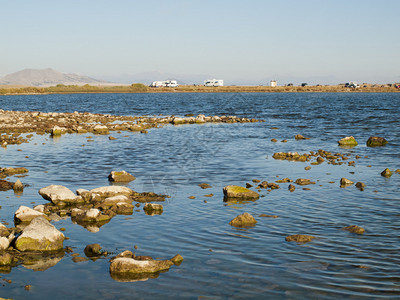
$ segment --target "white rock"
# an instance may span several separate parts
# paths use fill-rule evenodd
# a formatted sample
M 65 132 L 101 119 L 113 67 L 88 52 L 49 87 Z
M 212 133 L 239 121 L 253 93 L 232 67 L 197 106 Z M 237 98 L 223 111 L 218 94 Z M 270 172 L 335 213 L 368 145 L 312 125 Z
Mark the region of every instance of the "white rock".
M 61 202 L 70 203 L 75 202 L 80 199 L 70 190 L 67 187 L 59 185 L 50 185 L 39 190 L 39 194 L 45 199 L 50 201 L 55 204 L 57 204 Z
M 126 187 L 122 186 L 104 186 L 106 187 L 102 187 L 96 188 L 91 190 L 90 193 L 94 194 L 98 194 L 103 198 L 112 197 L 117 195 L 121 195 L 130 196 L 134 193 L 134 191 Z
M 18 222 L 30 222 L 34 219 L 41 216 L 42 216 L 46 218 L 48 217 L 43 213 L 36 210 L 30 208 L 26 206 L 20 206 L 16 212 L 15 211 L 14 219 Z
M 100 214 L 100 210 L 95 208 L 93 208 L 89 210 L 86 213 L 86 217 L 96 219 Z

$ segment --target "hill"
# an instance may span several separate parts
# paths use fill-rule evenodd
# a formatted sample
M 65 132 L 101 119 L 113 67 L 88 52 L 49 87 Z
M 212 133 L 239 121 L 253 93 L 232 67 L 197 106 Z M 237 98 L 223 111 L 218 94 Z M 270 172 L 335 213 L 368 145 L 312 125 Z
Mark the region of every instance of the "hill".
M 5 76 L 0 78 L 0 85 L 13 85 L 34 86 L 39 87 L 54 86 L 59 84 L 70 85 L 83 85 L 87 84 L 104 85 L 110 84 L 110 82 L 96 79 L 89 77 L 76 74 L 72 74 L 64 73 L 48 68 L 46 69 L 24 69 L 24 70 L 9 74 Z

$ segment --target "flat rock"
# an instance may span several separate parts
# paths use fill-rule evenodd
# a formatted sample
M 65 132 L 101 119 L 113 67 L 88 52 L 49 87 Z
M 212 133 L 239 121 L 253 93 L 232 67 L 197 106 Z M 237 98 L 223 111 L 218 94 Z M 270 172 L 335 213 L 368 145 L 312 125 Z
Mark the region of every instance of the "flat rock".
M 294 234 L 296 235 L 291 235 L 286 237 L 285 240 L 288 242 L 292 242 L 292 241 L 300 243 L 304 243 L 312 241 L 315 237 L 310 235 L 298 234 Z
M 105 187 L 101 187 L 90 190 L 91 195 L 92 194 L 96 194 L 100 195 L 100 197 L 104 198 L 111 197 L 119 195 L 132 196 L 135 192 L 129 188 L 122 186 L 103 186 Z
M 231 220 L 229 224 L 232 226 L 238 227 L 249 226 L 255 225 L 257 222 L 254 217 L 250 214 L 246 212 L 240 215 L 239 215 L 232 220 Z
M 168 270 L 173 264 L 173 262 L 169 260 L 137 260 L 133 258 L 125 257 L 119 257 L 111 261 L 110 266 L 110 274 L 117 273 L 133 274 L 146 273 L 152 273 L 159 272 L 164 270 Z
M 83 202 L 82 198 L 75 195 L 71 190 L 64 186 L 58 185 L 50 185 L 39 190 L 39 194 L 45 199 L 50 201 L 55 204 L 73 204 L 81 202 Z
M 136 179 L 134 176 L 123 170 L 121 171 L 113 171 L 110 173 L 108 177 L 109 181 L 116 182 L 128 182 L 132 181 Z
M 257 199 L 259 198 L 259 194 L 244 187 L 237 186 L 233 185 L 228 185 L 230 186 L 224 186 L 223 191 L 225 198 L 231 198 L 250 199 Z
M 344 230 L 351 232 L 351 233 L 362 234 L 365 232 L 365 229 L 359 226 L 355 225 L 350 225 L 352 226 L 348 226 L 341 229 Z
M 29 225 L 23 229 L 22 233 L 17 239 L 15 243 L 15 248 L 20 251 L 52 251 L 61 250 L 63 247 L 63 242 L 65 238 L 63 234 L 59 231 L 43 217 L 37 217 L 33 219 Z
M 297 179 L 296 179 L 295 183 L 299 185 L 304 185 L 315 184 L 315 182 L 313 182 L 309 179 L 301 178 Z

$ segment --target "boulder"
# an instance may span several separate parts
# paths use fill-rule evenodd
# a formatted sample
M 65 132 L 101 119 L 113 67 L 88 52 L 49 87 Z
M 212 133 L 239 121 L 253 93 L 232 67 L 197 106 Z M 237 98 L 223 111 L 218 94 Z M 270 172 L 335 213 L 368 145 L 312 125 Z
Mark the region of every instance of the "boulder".
M 15 213 L 14 217 L 14 221 L 16 224 L 23 223 L 31 222 L 34 219 L 38 217 L 43 217 L 47 219 L 49 218 L 43 213 L 36 210 L 30 208 L 26 206 L 20 206 L 16 212 Z
M 96 208 L 92 208 L 86 211 L 82 210 L 76 211 L 78 210 L 75 210 L 71 211 L 71 217 L 73 217 L 75 221 L 83 223 L 100 223 L 109 221 L 112 218 L 108 215 L 102 214 L 100 210 Z
M 291 242 L 294 241 L 298 243 L 304 243 L 312 241 L 315 237 L 310 235 L 298 234 L 294 235 L 291 235 L 286 237 L 285 239 L 287 242 Z
M 288 189 L 290 192 L 294 192 L 296 188 L 295 185 L 291 184 L 289 184 Z
M 387 144 L 389 142 L 384 138 L 382 137 L 372 136 L 367 140 L 366 145 L 369 147 L 383 146 Z
M 12 189 L 13 189 L 14 183 L 4 180 L 0 180 L 0 191 L 6 191 Z
M 228 185 L 230 186 L 225 186 L 223 189 L 224 197 L 228 199 L 231 198 L 250 199 L 257 199 L 259 198 L 259 194 L 244 187 L 237 186 L 233 185 Z
M 63 247 L 63 242 L 65 238 L 63 234 L 59 231 L 43 217 L 37 217 L 33 219 L 29 225 L 23 229 L 22 234 L 16 239 L 15 244 L 15 248 L 20 251 L 52 251 L 61 250 Z
M 357 182 L 355 186 L 362 191 L 365 189 L 366 185 L 365 183 L 361 182 Z
M 365 232 L 365 229 L 359 226 L 355 225 L 350 225 L 352 226 L 348 226 L 341 229 L 344 230 L 351 232 L 351 233 L 362 234 Z
M 136 179 L 134 176 L 123 170 L 124 171 L 112 171 L 109 175 L 108 177 L 109 181 L 116 182 L 128 182 L 132 181 Z
M 91 195 L 92 194 L 96 194 L 100 195 L 101 198 L 105 198 L 119 195 L 132 196 L 135 192 L 132 190 L 126 187 L 122 186 L 104 186 L 106 187 L 101 187 L 90 190 Z
M 392 175 L 392 173 L 390 169 L 386 168 L 385 170 L 381 172 L 381 176 L 387 177 L 391 177 Z
M 123 274 L 131 274 L 150 273 L 161 272 L 159 271 L 168 270 L 173 264 L 173 262 L 169 260 L 137 260 L 133 258 L 125 257 L 120 257 L 112 260 L 110 264 L 110 273 L 112 274 L 116 273 Z
M 50 201 L 54 204 L 65 204 L 63 205 L 71 204 L 75 204 L 82 203 L 83 201 L 82 197 L 77 196 L 70 190 L 67 187 L 59 185 L 50 185 L 39 190 L 39 194 L 45 199 Z
M 4 266 L 11 265 L 13 261 L 13 257 L 9 253 L 3 252 L 4 253 L 0 253 L 0 266 Z
M 352 136 L 348 136 L 348 137 L 343 138 L 337 142 L 341 146 L 357 146 L 358 144 L 354 137 Z
M 61 135 L 66 133 L 67 131 L 67 129 L 63 127 L 57 126 L 57 125 L 53 127 L 50 132 L 51 136 L 61 136 Z
M 131 204 L 133 200 L 124 195 L 119 195 L 115 196 L 106 198 L 100 202 L 101 207 L 110 207 L 119 203 L 124 203 Z
M 238 216 L 231 220 L 229 224 L 232 226 L 239 227 L 248 226 L 252 226 L 256 224 L 257 222 L 254 217 L 250 214 L 246 212 Z
M 175 265 L 179 265 L 183 260 L 183 258 L 180 254 L 176 254 L 171 260 Z
M 295 137 L 296 140 L 306 139 L 303 135 L 299 134 L 298 133 Z
M 102 247 L 98 244 L 90 244 L 85 247 L 84 252 L 87 257 L 96 257 L 102 255 L 102 250 L 101 252 Z

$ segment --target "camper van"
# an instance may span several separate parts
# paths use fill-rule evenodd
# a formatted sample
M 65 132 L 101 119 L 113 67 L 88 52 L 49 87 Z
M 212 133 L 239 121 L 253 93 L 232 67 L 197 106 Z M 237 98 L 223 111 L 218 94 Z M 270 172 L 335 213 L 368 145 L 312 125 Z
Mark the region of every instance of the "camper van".
M 211 79 L 211 80 L 209 79 L 204 81 L 204 86 L 212 87 L 223 86 L 223 80 Z
M 167 80 L 165 81 L 155 81 L 151 83 L 150 87 L 178 87 L 177 81 L 175 80 Z

